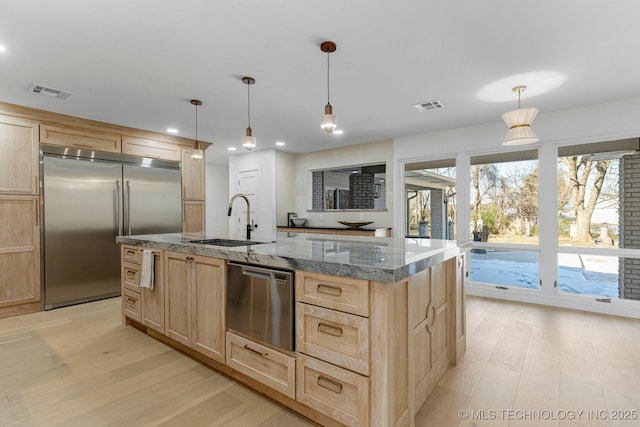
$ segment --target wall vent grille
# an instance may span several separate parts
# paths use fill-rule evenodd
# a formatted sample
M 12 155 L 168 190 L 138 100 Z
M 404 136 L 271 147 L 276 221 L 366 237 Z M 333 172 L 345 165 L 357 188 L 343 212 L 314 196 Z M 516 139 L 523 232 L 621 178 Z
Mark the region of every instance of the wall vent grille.
M 413 107 L 422 112 L 445 108 L 444 107 L 444 106 L 440 100 L 430 100 L 432 101 L 427 101 L 416 104 L 413 105 Z
M 57 89 L 38 84 L 34 84 L 29 88 L 29 92 L 53 98 L 64 100 L 70 97 L 73 94 L 70 92 Z

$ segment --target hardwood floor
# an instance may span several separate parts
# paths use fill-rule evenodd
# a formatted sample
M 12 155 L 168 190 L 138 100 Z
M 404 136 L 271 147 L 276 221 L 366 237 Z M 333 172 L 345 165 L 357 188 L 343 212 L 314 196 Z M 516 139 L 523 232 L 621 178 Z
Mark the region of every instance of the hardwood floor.
M 467 297 L 467 351 L 460 364 L 447 372 L 416 417 L 416 426 L 624 426 L 628 427 L 640 425 L 640 321 L 577 311 L 479 298 Z M 458 411 L 466 411 L 467 419 L 461 419 Z M 613 420 L 619 415 L 626 416 L 628 420 Z
M 306 426 L 316 425 L 239 384 L 194 361 L 135 329 L 121 326 L 120 297 L 97 302 L 0 320 L 0 426 L 157 426 Z
M 0 320 L 0 426 L 141 426 L 148 425 L 179 426 L 306 426 L 314 424 L 130 327 L 123 327 L 120 322 L 120 298 Z M 467 301 L 468 340 L 467 351 L 460 364 L 447 372 L 416 417 L 416 426 L 591 426 L 640 426 L 640 321 L 560 309 L 470 297 Z M 635 411 L 635 419 L 624 421 L 611 419 L 611 410 Z M 459 411 L 467 411 L 470 419 L 459 418 Z

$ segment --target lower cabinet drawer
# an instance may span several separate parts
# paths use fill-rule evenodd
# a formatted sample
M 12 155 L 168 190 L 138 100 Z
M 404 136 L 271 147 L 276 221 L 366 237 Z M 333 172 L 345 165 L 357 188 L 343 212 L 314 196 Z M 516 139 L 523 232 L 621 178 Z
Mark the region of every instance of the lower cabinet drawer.
M 296 349 L 300 352 L 321 359 L 364 375 L 369 375 L 370 348 L 369 343 L 369 319 L 363 317 L 302 303 L 296 303 Z
M 123 289 L 122 298 L 123 310 L 126 316 L 134 320 L 139 321 L 141 320 L 141 304 L 140 293 L 126 289 Z
M 123 286 L 133 291 L 140 292 L 140 265 L 125 262 L 122 265 L 122 276 L 121 278 Z
M 368 378 L 303 354 L 298 354 L 296 363 L 297 367 L 297 382 L 296 393 L 298 401 L 348 426 L 369 426 L 369 392 L 370 382 Z
M 291 398 L 295 399 L 295 358 L 229 332 L 226 333 L 226 365 L 286 395 Z

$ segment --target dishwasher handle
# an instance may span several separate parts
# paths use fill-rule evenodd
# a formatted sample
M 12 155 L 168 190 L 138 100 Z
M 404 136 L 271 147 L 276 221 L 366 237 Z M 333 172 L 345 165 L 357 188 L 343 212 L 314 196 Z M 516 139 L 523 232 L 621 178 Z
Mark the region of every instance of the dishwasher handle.
M 271 280 L 271 275 L 266 273 L 259 272 L 245 267 L 243 267 L 242 270 L 242 274 L 248 276 L 255 277 L 261 279 L 267 280 Z

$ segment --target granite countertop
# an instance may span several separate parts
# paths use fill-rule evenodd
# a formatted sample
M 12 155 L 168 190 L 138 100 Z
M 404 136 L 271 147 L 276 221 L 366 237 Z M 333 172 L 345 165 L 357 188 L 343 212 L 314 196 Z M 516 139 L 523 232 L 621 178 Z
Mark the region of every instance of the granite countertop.
M 228 236 L 184 233 L 126 236 L 117 237 L 117 243 L 226 259 L 238 262 L 256 264 L 286 269 L 299 270 L 392 283 L 403 279 L 460 254 L 467 244 L 449 240 L 431 239 L 418 239 L 399 237 L 340 236 L 332 235 L 277 232 L 276 242 L 231 247 L 227 247 L 190 243 L 191 240 L 218 238 L 228 238 Z

